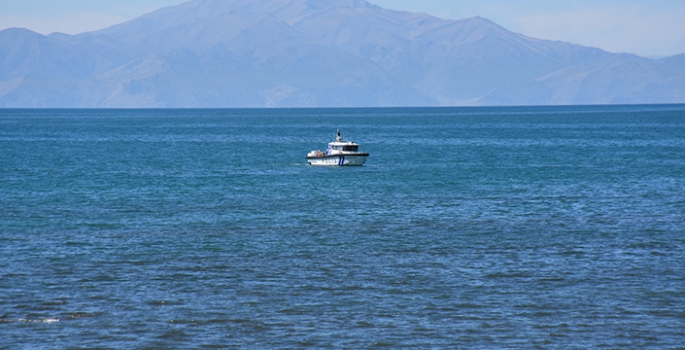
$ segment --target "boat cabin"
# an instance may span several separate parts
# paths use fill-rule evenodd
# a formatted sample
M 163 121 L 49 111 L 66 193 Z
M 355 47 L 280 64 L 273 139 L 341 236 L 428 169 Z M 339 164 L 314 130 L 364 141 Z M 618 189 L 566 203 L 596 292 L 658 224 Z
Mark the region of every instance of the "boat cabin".
M 333 143 L 329 143 L 326 152 L 328 154 L 330 154 L 332 150 L 334 153 L 341 152 L 358 152 L 359 150 L 359 145 L 352 142 L 347 142 L 343 143 L 337 142 L 331 142 Z
M 330 143 L 327 148 L 328 153 L 329 152 L 333 150 L 335 151 L 352 152 L 358 152 L 359 148 L 359 145 L 353 144 L 342 144 Z

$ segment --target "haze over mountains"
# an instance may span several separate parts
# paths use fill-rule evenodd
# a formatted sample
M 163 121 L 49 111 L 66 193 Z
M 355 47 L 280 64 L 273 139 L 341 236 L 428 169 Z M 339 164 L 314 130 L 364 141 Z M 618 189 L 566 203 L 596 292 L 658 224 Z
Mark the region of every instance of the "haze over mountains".
M 654 60 L 627 54 L 616 54 L 574 44 L 534 39 L 511 32 L 486 19 L 443 20 L 427 15 L 386 10 L 361 0 L 195 0 L 174 7 L 164 8 L 128 22 L 98 31 L 71 36 L 57 33 L 46 36 L 23 29 L 8 29 L 0 32 L 0 107 L 310 107 L 605 104 L 640 103 L 685 103 L 685 54 Z

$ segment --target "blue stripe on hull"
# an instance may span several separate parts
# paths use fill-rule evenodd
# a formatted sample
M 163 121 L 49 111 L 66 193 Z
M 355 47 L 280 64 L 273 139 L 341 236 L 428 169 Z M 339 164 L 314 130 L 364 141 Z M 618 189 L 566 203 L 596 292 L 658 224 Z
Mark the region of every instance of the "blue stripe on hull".
M 364 164 L 366 160 L 366 156 L 358 156 L 352 155 L 348 156 L 338 155 L 333 156 L 317 157 L 308 157 L 309 164 L 314 165 L 337 166 L 360 166 Z

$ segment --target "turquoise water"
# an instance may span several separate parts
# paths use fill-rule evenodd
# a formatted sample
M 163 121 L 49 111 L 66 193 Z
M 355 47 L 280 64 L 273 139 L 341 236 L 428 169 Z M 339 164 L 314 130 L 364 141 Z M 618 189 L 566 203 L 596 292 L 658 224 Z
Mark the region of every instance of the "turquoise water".
M 220 110 L 0 110 L 0 349 L 62 348 L 355 348 L 682 349 L 685 345 L 685 105 L 580 107 Z M 306 165 L 306 153 L 333 140 L 338 126 L 345 138 L 359 143 L 371 155 L 363 168 L 319 168 Z

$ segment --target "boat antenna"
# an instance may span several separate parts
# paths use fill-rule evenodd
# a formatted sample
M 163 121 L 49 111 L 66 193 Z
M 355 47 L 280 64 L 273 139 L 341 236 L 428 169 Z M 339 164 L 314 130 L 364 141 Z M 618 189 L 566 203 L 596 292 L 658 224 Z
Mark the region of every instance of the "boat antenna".
M 342 142 L 342 138 L 340 133 L 340 129 L 338 127 L 337 131 L 337 135 L 336 140 L 338 142 Z

